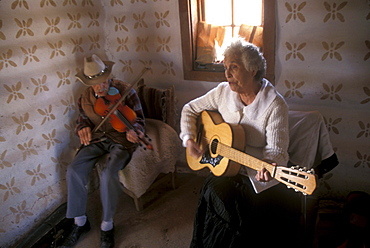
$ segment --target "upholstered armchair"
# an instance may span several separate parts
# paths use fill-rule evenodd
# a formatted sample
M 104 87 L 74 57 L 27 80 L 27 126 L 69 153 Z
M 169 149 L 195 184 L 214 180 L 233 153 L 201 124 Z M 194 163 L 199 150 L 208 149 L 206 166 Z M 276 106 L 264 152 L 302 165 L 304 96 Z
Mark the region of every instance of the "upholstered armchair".
M 129 164 L 122 170 L 119 173 L 120 182 L 122 183 L 124 192 L 134 199 L 136 210 L 140 211 L 145 206 L 142 197 L 152 185 L 155 181 L 155 184 L 161 183 L 165 180 L 171 179 L 172 187 L 175 188 L 175 167 L 181 146 L 181 142 L 176 131 L 176 115 L 174 99 L 174 89 L 172 85 L 166 89 L 160 89 L 146 86 L 143 79 L 137 84 L 137 92 L 142 104 L 146 123 L 146 133 L 153 146 L 153 150 L 146 149 L 145 147 L 138 147 L 133 156 Z M 108 156 L 106 155 L 98 162 L 97 166 L 98 170 L 104 165 Z
M 297 165 L 310 169 L 314 169 L 318 179 L 322 178 L 323 174 L 327 173 L 336 167 L 339 163 L 337 157 L 330 140 L 329 133 L 326 127 L 323 117 L 319 111 L 293 111 L 292 109 L 289 113 L 289 124 L 290 142 L 288 151 L 290 159 L 289 165 Z M 304 229 L 305 239 L 310 240 L 312 237 L 316 221 L 319 193 L 317 189 L 311 196 L 301 195 L 301 209 L 302 225 Z

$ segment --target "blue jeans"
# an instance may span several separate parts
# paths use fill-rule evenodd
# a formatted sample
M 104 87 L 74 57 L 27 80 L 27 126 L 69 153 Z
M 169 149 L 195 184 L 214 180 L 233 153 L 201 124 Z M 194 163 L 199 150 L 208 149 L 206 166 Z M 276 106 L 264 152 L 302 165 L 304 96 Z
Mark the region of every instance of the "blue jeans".
M 88 182 L 91 171 L 100 157 L 108 153 L 109 153 L 109 157 L 104 168 L 101 173 L 100 178 L 100 193 L 103 209 L 103 220 L 106 221 L 112 220 L 115 212 L 119 196 L 122 192 L 122 187 L 119 181 L 119 177 L 118 172 L 128 164 L 132 155 L 132 151 L 126 149 L 121 145 L 116 143 L 109 139 L 98 143 L 91 144 L 82 148 L 76 155 L 74 159 L 69 166 L 66 173 L 68 190 L 67 211 L 66 217 L 69 218 L 85 215 L 88 195 Z

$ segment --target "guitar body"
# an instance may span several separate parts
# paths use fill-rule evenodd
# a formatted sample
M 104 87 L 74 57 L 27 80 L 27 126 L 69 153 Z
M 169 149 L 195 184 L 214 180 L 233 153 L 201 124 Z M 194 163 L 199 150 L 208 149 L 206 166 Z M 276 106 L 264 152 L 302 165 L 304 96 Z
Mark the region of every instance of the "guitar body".
M 239 172 L 241 165 L 234 161 L 220 155 L 215 152 L 211 147 L 212 142 L 220 142 L 228 146 L 244 152 L 245 142 L 245 138 L 244 129 L 239 125 L 233 125 L 224 122 L 221 116 L 217 112 L 207 111 L 203 111 L 198 120 L 198 126 L 199 134 L 196 141 L 205 152 L 203 156 L 195 158 L 190 155 L 186 149 L 186 156 L 189 167 L 193 170 L 197 171 L 207 167 L 211 170 L 214 175 L 219 176 L 234 176 Z

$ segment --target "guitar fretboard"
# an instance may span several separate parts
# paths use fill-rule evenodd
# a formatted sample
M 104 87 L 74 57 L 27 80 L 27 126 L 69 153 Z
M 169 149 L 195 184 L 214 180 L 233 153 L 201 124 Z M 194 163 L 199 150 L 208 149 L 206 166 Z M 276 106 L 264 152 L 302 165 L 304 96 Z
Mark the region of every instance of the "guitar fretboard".
M 228 158 L 240 164 L 248 167 L 252 169 L 257 171 L 261 170 L 265 168 L 269 171 L 272 176 L 274 175 L 274 166 L 268 163 L 249 155 L 242 152 L 226 145 L 219 142 L 212 142 L 212 150 L 217 152 L 216 153 Z

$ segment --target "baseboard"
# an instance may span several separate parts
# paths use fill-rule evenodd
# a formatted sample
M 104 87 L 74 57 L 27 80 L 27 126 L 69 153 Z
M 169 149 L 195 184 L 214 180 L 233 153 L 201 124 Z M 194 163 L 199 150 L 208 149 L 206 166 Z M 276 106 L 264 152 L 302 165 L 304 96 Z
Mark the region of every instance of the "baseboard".
M 56 247 L 60 246 L 65 237 L 69 234 L 71 227 L 73 223 L 73 219 L 66 219 L 66 202 L 60 206 L 51 214 L 35 229 L 23 240 L 15 247 L 20 248 L 41 248 Z

